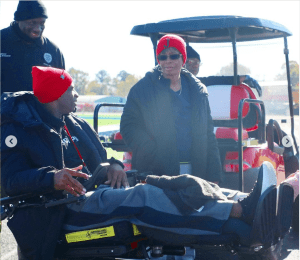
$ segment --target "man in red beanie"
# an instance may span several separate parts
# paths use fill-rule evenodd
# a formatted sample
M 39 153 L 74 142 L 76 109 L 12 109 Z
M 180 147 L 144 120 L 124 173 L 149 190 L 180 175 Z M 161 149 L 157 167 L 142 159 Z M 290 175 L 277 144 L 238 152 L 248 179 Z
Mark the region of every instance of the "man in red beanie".
M 25 259 L 38 260 L 52 260 L 60 233 L 63 228 L 63 233 L 71 236 L 80 231 L 89 233 L 91 228 L 100 227 L 126 221 L 150 230 L 157 229 L 167 233 L 186 237 L 209 234 L 237 233 L 246 244 L 251 233 L 251 226 L 255 216 L 255 211 L 261 195 L 271 185 L 270 178 L 265 175 L 264 169 L 272 171 L 273 180 L 276 184 L 276 174 L 270 163 L 262 167 L 256 184 L 252 192 L 241 202 L 228 200 L 219 187 L 204 180 L 190 175 L 183 175 L 172 178 L 165 176 L 148 176 L 145 185 L 141 184 L 127 189 L 128 184 L 126 176 L 122 168 L 122 163 L 112 158 L 107 161 L 106 152 L 97 135 L 84 120 L 77 118 L 72 112 L 76 108 L 77 94 L 72 85 L 72 78 L 64 70 L 46 67 L 32 67 L 33 92 L 4 93 L 1 98 L 2 107 L 1 112 L 2 121 L 1 130 L 1 192 L 11 196 L 30 193 L 38 195 L 26 201 L 31 206 L 17 208 L 9 219 L 7 224 L 13 233 Z M 167 50 L 164 55 L 173 55 L 170 60 L 159 57 L 161 64 L 166 72 L 164 75 L 173 78 L 178 65 L 183 63 L 179 51 Z M 47 207 L 40 203 L 38 207 L 32 206 L 42 201 L 39 195 L 43 194 L 46 199 L 63 199 L 66 192 L 76 196 L 85 195 L 84 199 L 72 204 Z M 236 221 L 232 218 L 237 218 L 244 223 L 237 228 Z M 117 188 L 123 185 L 126 189 L 111 189 L 116 184 Z M 80 236 L 82 240 L 75 240 L 79 243 L 86 240 L 85 236 Z M 108 162 L 110 166 L 104 167 L 100 162 Z M 107 181 L 103 184 L 103 176 L 107 173 Z M 159 232 L 154 239 L 161 238 Z M 92 176 L 87 181 L 88 174 Z M 170 238 L 165 236 L 166 242 Z
M 1 94 L 4 92 L 31 91 L 32 89 L 32 83 L 31 70 L 32 66 L 48 66 L 65 69 L 65 63 L 63 55 L 58 47 L 47 38 L 42 36 L 45 28 L 45 22 L 48 17 L 46 9 L 41 1 L 19 1 L 16 12 L 14 14 L 14 20 L 9 27 L 1 30 Z
M 117 188 L 129 186 L 123 164 L 113 158 L 107 159 L 106 151 L 102 145 L 96 132 L 91 128 L 87 122 L 74 115 L 78 95 L 73 86 L 71 77 L 65 70 L 48 67 L 36 67 L 32 67 L 33 87 L 33 92 L 3 93 L 1 103 L 1 118 L 2 122 L 1 129 L 1 181 L 2 186 L 1 193 L 11 196 L 28 193 L 50 193 L 49 197 L 61 198 L 63 195 L 62 191 L 66 191 L 75 196 L 79 196 L 103 183 Z M 64 216 L 65 207 L 59 207 L 54 210 L 50 209 L 41 210 L 34 208 L 28 211 L 21 210 L 14 214 L 13 220 L 7 223 L 12 231 L 22 252 L 31 259 L 29 255 L 39 255 L 38 250 L 46 243 L 46 249 L 51 251 L 54 247 L 53 242 L 49 243 L 48 238 L 55 242 L 58 236 Z M 28 250 L 28 234 L 35 233 L 35 239 L 31 240 L 34 249 Z M 98 166 L 106 161 L 111 166 L 105 167 Z M 104 175 L 101 180 L 97 177 L 98 171 Z M 92 174 L 91 178 L 87 180 L 90 174 Z

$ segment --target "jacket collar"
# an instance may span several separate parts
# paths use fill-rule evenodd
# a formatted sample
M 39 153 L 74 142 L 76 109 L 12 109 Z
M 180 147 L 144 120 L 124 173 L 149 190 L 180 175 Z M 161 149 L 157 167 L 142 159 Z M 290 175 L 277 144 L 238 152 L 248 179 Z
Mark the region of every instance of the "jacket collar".
M 206 86 L 197 78 L 194 75 L 184 68 L 181 68 L 181 72 L 180 73 L 182 77 L 185 77 L 188 81 L 190 86 L 194 87 L 192 88 L 198 89 L 199 93 L 204 95 L 208 95 L 208 92 Z M 163 77 L 160 66 L 158 65 L 151 70 L 151 71 L 146 73 L 145 77 L 149 77 L 153 82 L 161 81 L 160 82 L 167 86 L 169 86 L 170 82 L 170 80 Z
M 56 118 L 43 107 L 33 94 L 33 91 L 21 91 L 19 92 L 4 92 L 1 97 L 1 124 L 14 121 L 19 123 L 26 127 L 33 127 L 47 124 L 56 130 L 57 130 L 64 125 L 64 121 Z

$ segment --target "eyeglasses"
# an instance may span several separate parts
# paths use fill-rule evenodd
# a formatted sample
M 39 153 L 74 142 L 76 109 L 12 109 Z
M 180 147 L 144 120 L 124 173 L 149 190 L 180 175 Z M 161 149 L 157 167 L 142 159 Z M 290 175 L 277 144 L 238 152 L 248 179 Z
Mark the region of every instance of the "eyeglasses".
M 171 55 L 158 55 L 158 60 L 163 61 L 167 60 L 168 56 L 171 60 L 175 60 L 179 59 L 182 55 L 180 54 L 173 54 Z

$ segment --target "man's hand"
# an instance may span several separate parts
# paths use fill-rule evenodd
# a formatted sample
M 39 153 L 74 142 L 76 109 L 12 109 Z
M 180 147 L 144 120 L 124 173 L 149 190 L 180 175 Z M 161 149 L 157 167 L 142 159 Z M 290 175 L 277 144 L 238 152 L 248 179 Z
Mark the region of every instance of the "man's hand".
M 71 169 L 65 168 L 56 172 L 54 176 L 54 188 L 57 190 L 64 190 L 72 194 L 73 195 L 78 197 L 85 194 L 86 190 L 81 183 L 71 177 L 73 176 L 77 177 L 81 177 L 87 179 L 89 178 L 88 175 L 81 172 L 78 172 L 82 169 L 82 165 Z
M 109 183 L 112 188 L 115 186 L 118 188 L 122 187 L 121 186 L 121 184 L 125 187 L 129 187 L 129 185 L 126 174 L 120 165 L 115 163 L 115 164 L 110 165 L 108 169 L 107 176 L 108 180 L 104 183 L 108 185 L 109 185 Z

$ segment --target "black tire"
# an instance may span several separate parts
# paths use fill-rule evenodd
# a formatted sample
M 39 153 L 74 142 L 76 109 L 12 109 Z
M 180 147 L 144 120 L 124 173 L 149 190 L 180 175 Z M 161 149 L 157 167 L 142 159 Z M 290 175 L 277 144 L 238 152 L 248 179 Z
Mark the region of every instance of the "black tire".
M 298 195 L 295 200 L 293 206 L 292 223 L 291 228 L 292 226 L 292 231 L 297 234 L 299 235 L 299 195 Z

